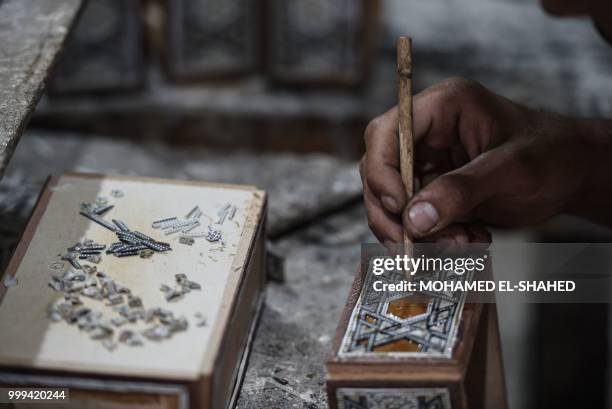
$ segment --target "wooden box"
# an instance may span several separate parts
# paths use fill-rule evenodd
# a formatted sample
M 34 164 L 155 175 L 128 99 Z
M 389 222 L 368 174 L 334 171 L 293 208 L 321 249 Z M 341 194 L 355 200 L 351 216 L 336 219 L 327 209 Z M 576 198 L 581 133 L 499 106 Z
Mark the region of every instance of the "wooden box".
M 261 64 L 261 17 L 259 1 L 227 0 L 174 0 L 165 2 L 166 18 L 164 55 L 166 71 L 171 79 L 179 82 L 231 77 L 255 72 Z
M 241 380 L 263 295 L 264 281 L 264 226 L 266 210 L 266 194 L 255 187 L 145 178 L 69 174 L 48 180 L 0 285 L 0 386 L 70 387 L 70 403 L 57 405 L 63 408 L 226 408 L 231 406 Z M 85 239 L 107 246 L 98 260 L 87 252 L 96 246 Z M 116 246 L 115 255 L 106 253 L 120 235 L 129 247 Z M 182 224 L 193 227 L 191 231 L 165 235 Z M 146 242 L 134 240 L 135 234 L 147 238 L 145 249 L 131 251 Z M 153 228 L 153 221 L 176 216 L 179 221 L 159 223 Z M 182 243 L 179 235 L 193 238 L 193 244 Z M 102 218 L 114 231 L 91 220 Z M 66 249 L 78 242 L 82 243 L 68 255 Z M 120 256 L 119 248 L 137 254 Z M 90 215 L 99 212 L 101 216 L 84 217 L 80 211 Z M 185 274 L 187 279 L 180 282 L 176 274 Z M 132 233 L 126 234 L 120 222 Z
M 282 84 L 294 86 L 339 86 L 347 88 L 364 85 L 371 69 L 369 63 L 374 57 L 375 43 L 380 5 L 378 0 L 268 0 L 266 10 L 267 33 L 266 64 L 267 72 L 273 81 Z
M 106 0 L 84 2 L 85 4 L 64 50 L 61 54 L 56 68 L 50 78 L 48 90 L 50 96 L 63 96 L 95 92 L 102 93 L 133 91 L 141 88 L 145 80 L 143 59 L 142 40 L 143 26 L 141 16 L 142 0 Z
M 412 408 L 425 409 L 506 408 L 506 402 L 495 304 L 467 304 L 465 294 L 446 294 L 432 295 L 428 301 L 421 298 L 390 296 L 371 291 L 374 275 L 359 272 L 354 282 L 333 345 L 331 356 L 327 363 L 327 390 L 330 409 L 395 409 Z

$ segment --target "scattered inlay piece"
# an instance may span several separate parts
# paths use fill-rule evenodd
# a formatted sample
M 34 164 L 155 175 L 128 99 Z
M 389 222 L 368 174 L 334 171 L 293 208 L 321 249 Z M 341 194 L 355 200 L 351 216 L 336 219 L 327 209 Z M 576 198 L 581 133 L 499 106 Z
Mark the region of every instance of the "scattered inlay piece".
M 148 258 L 152 256 L 154 252 L 165 252 L 171 250 L 170 244 L 158 241 L 138 231 L 132 230 L 123 221 L 116 219 L 112 219 L 113 223 L 116 228 L 115 232 L 119 241 L 111 244 L 106 252 L 108 254 L 112 254 L 118 257 L 126 257 L 139 255 L 142 258 Z
M 187 320 L 183 317 L 176 318 L 175 319 L 171 312 L 161 323 L 153 326 L 144 331 L 143 334 L 147 339 L 155 341 L 162 341 L 160 340 L 171 338 L 174 333 L 183 331 L 187 330 L 188 326 Z
M 102 344 L 107 350 L 112 351 L 116 349 L 117 345 L 117 343 L 110 339 L 106 339 L 102 341 Z
M 208 228 L 208 232 L 206 235 L 206 240 L 210 242 L 216 242 L 221 241 L 222 237 L 222 234 L 220 230 L 212 228 L 210 225 Z
M 182 220 L 175 216 L 155 221 L 151 225 L 156 229 L 160 229 L 164 231 L 166 235 L 170 235 L 180 232 L 179 242 L 182 244 L 191 245 L 195 243 L 195 238 L 204 237 L 210 242 L 215 242 L 222 241 L 222 231 L 209 224 L 207 232 L 201 231 L 193 231 L 201 225 L 199 219 L 204 212 L 196 205 Z M 215 224 L 220 226 L 227 220 L 233 220 L 237 212 L 237 206 L 227 203 L 217 211 L 218 218 Z
M 166 301 L 171 302 L 177 301 L 192 290 L 201 290 L 201 285 L 193 281 L 190 281 L 185 274 L 176 274 L 175 277 L 176 281 L 176 285 L 174 288 L 164 284 L 160 285 L 160 289 L 164 294 Z
M 93 214 L 100 216 L 106 213 L 111 210 L 115 206 L 108 204 L 107 199 L 103 198 L 99 198 L 93 203 L 81 203 L 80 210 L 83 212 Z
M 194 316 L 196 320 L 196 326 L 199 327 L 203 327 L 207 325 L 207 320 L 205 316 L 201 313 L 200 312 L 196 312 Z
M 132 295 L 130 289 L 117 283 L 109 276 L 95 267 L 87 266 L 86 271 L 68 271 L 61 275 L 53 275 L 48 283 L 53 289 L 64 294 L 64 298 L 51 306 L 49 310 L 49 318 L 55 322 L 63 320 L 69 324 L 76 325 L 82 330 L 89 333 L 92 339 L 102 341 L 105 348 L 112 352 L 118 345 L 113 339 L 114 333 L 114 327 L 119 327 L 130 323 L 134 324 L 140 320 L 154 325 L 140 333 L 147 339 L 157 341 L 171 338 L 175 333 L 187 330 L 189 322 L 183 317 L 175 318 L 172 312 L 159 308 L 145 310 L 142 299 L 137 296 Z M 106 299 L 107 305 L 116 306 L 114 311 L 120 315 L 111 318 L 108 322 L 102 320 L 102 312 L 83 307 L 79 295 L 102 301 Z M 199 284 L 189 280 L 185 274 L 176 274 L 177 289 L 173 289 L 166 286 L 165 290 L 171 293 L 173 297 L 178 299 L 191 290 L 198 290 L 202 288 Z M 119 341 L 129 346 L 138 346 L 143 344 L 143 339 L 140 334 L 132 330 L 124 330 L 119 336 Z M 201 327 L 201 320 L 197 320 L 196 324 Z
M 179 243 L 183 244 L 190 245 L 190 246 L 194 244 L 195 240 L 193 237 L 186 236 L 183 236 L 179 237 Z
M 62 259 L 68 261 L 75 269 L 83 269 L 84 267 L 77 260 L 83 260 L 98 264 L 101 260 L 101 255 L 106 246 L 101 244 L 96 243 L 92 240 L 86 239 L 75 244 L 67 249 L 67 253 L 61 256 Z
M 120 198 L 124 197 L 124 193 L 120 190 L 115 189 L 110 192 L 110 195 L 115 198 Z
M 222 224 L 224 223 L 226 219 L 233 220 L 237 210 L 237 207 L 232 205 L 228 203 L 222 207 L 217 213 L 217 214 L 219 218 L 217 222 L 217 224 Z
M 119 336 L 119 342 L 125 343 L 129 346 L 142 346 L 144 343 L 141 336 L 139 334 L 132 330 L 123 330 Z
M 164 231 L 166 235 L 174 234 L 179 232 L 186 233 L 193 230 L 200 225 L 199 219 L 203 213 L 199 206 L 196 206 L 188 212 L 184 218 L 180 219 L 177 217 L 170 217 L 152 222 L 152 227 L 155 229 L 160 229 Z
M 140 259 L 141 258 L 146 259 L 151 258 L 154 253 L 154 251 L 150 249 L 144 249 L 139 252 Z
M 57 261 L 55 262 L 54 262 L 49 265 L 49 269 L 54 270 L 61 270 L 65 267 L 65 263 L 61 261 Z
M 4 280 L 4 285 L 6 288 L 10 288 L 16 286 L 18 283 L 18 279 L 10 274 L 6 274 Z
M 112 219 L 112 223 L 102 218 L 101 215 L 111 209 L 113 205 L 107 205 L 105 201 L 99 199 L 96 204 L 82 203 L 80 214 L 104 227 L 116 233 L 119 240 L 120 241 L 112 244 L 105 253 L 114 255 L 117 257 L 126 257 L 140 255 L 142 251 L 149 249 L 155 252 L 165 252 L 171 250 L 171 246 L 168 243 L 160 242 L 138 231 L 131 231 L 125 222 L 117 219 Z M 75 265 L 76 261 L 76 257 L 72 258 L 65 258 L 76 268 L 80 268 Z M 85 254 L 94 255 L 99 254 L 91 250 L 87 250 Z M 150 257 L 148 251 L 143 258 Z

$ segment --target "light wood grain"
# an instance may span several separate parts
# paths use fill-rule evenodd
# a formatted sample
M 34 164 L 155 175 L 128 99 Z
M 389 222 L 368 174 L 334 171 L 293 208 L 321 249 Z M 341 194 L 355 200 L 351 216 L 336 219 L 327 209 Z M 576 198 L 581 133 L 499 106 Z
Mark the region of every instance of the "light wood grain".
M 413 164 L 414 146 L 413 123 L 412 96 L 412 69 L 411 38 L 402 36 L 398 39 L 397 48 L 397 63 L 399 83 L 398 90 L 398 111 L 399 133 L 400 159 L 400 170 L 402 179 L 408 202 L 414 193 L 413 179 Z M 406 254 L 412 254 L 413 242 L 412 238 L 406 229 L 404 229 L 403 238 L 404 250 Z
M 70 175 L 54 179 L 43 195 L 46 202 L 37 209 L 27 229 L 28 236 L 23 239 L 6 273 L 16 275 L 20 284 L 6 290 L 0 301 L 0 324 L 5 329 L 0 332 L 0 366 L 64 371 L 91 374 L 195 381 L 214 370 L 213 360 L 244 275 L 244 268 L 250 255 L 247 250 L 253 246 L 255 228 L 261 221 L 266 194 L 253 188 L 235 188 L 192 183 L 174 184 L 154 179 L 134 179 Z M 48 266 L 78 240 L 88 238 L 106 244 L 116 240 L 113 233 L 77 214 L 80 202 L 93 202 L 97 196 L 108 197 L 116 206 L 105 218 L 119 218 L 131 227 L 157 239 L 170 242 L 174 250 L 166 254 L 156 254 L 150 259 L 104 257 L 99 267 L 119 283 L 128 286 L 137 295 L 142 297 L 146 307 L 162 306 L 191 321 L 189 330 L 175 335 L 172 339 L 158 343 L 147 341 L 144 347 L 131 348 L 124 345 L 111 352 L 76 328 L 63 322 L 51 323 L 47 316 L 47 307 L 60 296 L 46 285 L 52 273 Z M 174 215 L 185 215 L 196 203 L 203 210 L 202 225 L 208 225 L 207 217 L 216 218 L 216 210 L 228 201 L 238 206 L 235 222 L 224 224 L 225 250 L 218 250 L 219 245 L 199 238 L 193 246 L 179 245 L 177 237 L 163 235 L 150 227 L 153 220 Z M 181 272 L 202 285 L 202 292 L 193 291 L 176 303 L 166 303 L 159 288 L 160 283 L 172 284 L 175 274 Z M 110 316 L 113 309 L 97 301 L 83 298 L 87 305 Z M 203 328 L 193 325 L 195 312 L 202 312 L 208 319 L 209 325 Z M 109 194 L 114 188 L 125 192 L 125 197 L 113 199 Z

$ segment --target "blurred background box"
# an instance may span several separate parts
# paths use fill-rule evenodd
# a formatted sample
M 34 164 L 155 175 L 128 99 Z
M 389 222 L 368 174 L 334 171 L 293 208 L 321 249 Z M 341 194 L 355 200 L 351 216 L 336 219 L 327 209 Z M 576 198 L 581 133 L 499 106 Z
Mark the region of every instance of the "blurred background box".
M 144 81 L 142 54 L 142 33 L 141 0 L 94 0 L 86 3 L 84 8 L 57 66 L 49 84 L 49 93 L 58 95 L 70 93 L 111 92 L 133 90 L 142 85 Z
M 172 80 L 203 79 L 210 77 L 225 77 L 234 75 L 251 73 L 260 66 L 261 46 L 261 0 L 176 0 L 165 2 L 166 42 L 164 51 L 166 71 Z
M 378 1 L 367 0 L 332 2 L 316 0 L 280 2 L 233 0 L 174 0 L 105 0 L 85 4 L 82 16 L 57 71 L 51 78 L 51 97 L 42 100 L 34 120 L 37 126 L 142 139 L 164 139 L 174 143 L 201 144 L 226 150 L 238 147 L 253 150 L 324 152 L 347 158 L 357 158 L 361 153 L 363 145 L 360 136 L 367 121 L 366 102 L 369 98 L 368 73 L 375 44 Z M 274 50 L 275 55 L 288 58 L 265 58 Z
M 370 0 L 269 0 L 267 31 L 269 35 L 267 52 L 268 60 L 268 70 L 273 80 L 284 83 L 295 84 L 364 85 L 373 49 L 373 38 L 377 17 L 378 2 Z

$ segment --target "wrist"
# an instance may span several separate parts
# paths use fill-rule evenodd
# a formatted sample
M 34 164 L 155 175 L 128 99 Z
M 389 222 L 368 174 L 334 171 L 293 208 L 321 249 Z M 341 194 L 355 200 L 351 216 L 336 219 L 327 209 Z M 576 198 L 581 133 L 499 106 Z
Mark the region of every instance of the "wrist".
M 576 149 L 576 166 L 581 169 L 581 174 L 577 189 L 568 201 L 566 211 L 570 213 L 597 221 L 603 221 L 609 224 L 608 220 L 612 220 L 612 216 L 608 216 L 612 202 L 612 196 L 608 193 L 612 187 L 612 121 L 596 119 L 575 119 L 573 128 L 578 143 Z

